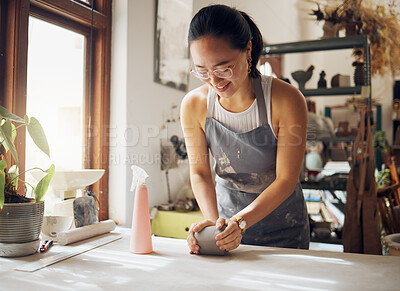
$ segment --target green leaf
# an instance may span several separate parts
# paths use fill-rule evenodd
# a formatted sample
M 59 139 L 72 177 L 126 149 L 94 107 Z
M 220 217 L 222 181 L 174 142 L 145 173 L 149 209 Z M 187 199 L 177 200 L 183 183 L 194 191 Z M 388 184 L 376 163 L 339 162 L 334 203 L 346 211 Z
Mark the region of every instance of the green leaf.
M 1 135 L 4 140 L 4 142 L 3 144 L 7 151 L 7 148 L 10 150 L 12 155 L 15 160 L 15 161 L 18 166 L 18 157 L 16 149 L 13 143 L 12 132 L 13 132 L 13 128 L 11 123 L 10 120 L 6 120 L 0 127 L 0 131 Z
M 25 115 L 25 123 L 27 126 L 28 131 L 32 139 L 39 149 L 43 151 L 46 155 L 50 157 L 50 151 L 49 147 L 48 142 L 43 129 L 41 125 L 37 119 L 33 117 L 29 118 L 31 119 L 29 120 L 28 116 Z
M 4 147 L 7 153 L 9 150 L 9 148 L 2 135 L 0 131 L 0 145 L 1 143 Z M 14 124 L 11 123 L 12 129 L 12 141 L 13 145 L 17 134 L 17 132 Z M 5 120 L 3 123 L 4 124 Z
M 24 119 L 18 116 L 11 113 L 5 108 L 2 106 L 0 106 L 0 115 L 4 118 L 20 123 L 24 123 Z
M 5 160 L 0 160 L 0 171 L 4 171 L 4 170 L 7 166 L 7 164 Z
M 5 172 L 4 170 L 7 166 L 7 164 L 5 160 L 0 160 L 0 211 L 3 209 L 5 197 L 4 193 L 5 187 Z
M 37 185 L 34 191 L 35 195 L 35 199 L 37 203 L 38 202 L 42 200 L 48 189 L 50 183 L 53 177 L 55 172 L 55 168 L 54 164 L 52 164 L 49 169 L 44 172 L 49 173 L 41 179 Z

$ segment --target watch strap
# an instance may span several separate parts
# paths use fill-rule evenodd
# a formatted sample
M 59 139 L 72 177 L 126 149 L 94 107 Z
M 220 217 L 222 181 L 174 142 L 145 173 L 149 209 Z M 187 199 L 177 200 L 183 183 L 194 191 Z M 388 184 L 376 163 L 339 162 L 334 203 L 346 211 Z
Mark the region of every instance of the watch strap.
M 244 233 L 246 230 L 246 228 L 242 228 L 240 225 L 242 221 L 246 222 L 243 218 L 238 215 L 233 215 L 232 218 L 234 218 L 238 224 L 239 228 L 240 228 L 242 233 Z

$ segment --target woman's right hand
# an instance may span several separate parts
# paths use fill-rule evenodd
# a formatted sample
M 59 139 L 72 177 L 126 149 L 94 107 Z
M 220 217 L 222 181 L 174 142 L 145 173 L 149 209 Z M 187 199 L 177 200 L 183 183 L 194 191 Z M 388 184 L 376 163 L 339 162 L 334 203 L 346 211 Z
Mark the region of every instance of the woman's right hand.
M 215 222 L 211 220 L 210 221 L 209 219 L 198 222 L 192 224 L 189 230 L 189 233 L 187 238 L 187 242 L 190 250 L 190 254 L 198 254 L 200 249 L 201 248 L 197 245 L 197 241 L 194 235 L 195 232 L 199 232 L 206 227 L 211 226 L 215 226 Z

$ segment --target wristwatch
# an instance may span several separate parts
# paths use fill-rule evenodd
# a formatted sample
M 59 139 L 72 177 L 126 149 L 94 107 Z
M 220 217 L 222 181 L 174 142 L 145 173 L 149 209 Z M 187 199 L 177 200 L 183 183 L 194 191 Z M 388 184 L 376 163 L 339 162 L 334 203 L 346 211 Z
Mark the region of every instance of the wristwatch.
M 241 217 L 237 215 L 235 215 L 231 218 L 234 218 L 238 224 L 239 228 L 240 228 L 242 233 L 244 233 L 246 229 L 247 224 L 246 220 L 245 220 Z

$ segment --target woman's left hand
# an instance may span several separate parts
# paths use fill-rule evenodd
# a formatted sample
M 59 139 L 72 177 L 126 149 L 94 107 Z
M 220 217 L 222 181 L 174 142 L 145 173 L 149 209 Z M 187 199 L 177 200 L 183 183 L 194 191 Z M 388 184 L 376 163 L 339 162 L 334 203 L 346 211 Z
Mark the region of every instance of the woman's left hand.
M 219 231 L 224 225 L 226 226 L 225 230 L 220 233 L 216 236 L 217 243 L 216 243 L 218 247 L 222 250 L 230 251 L 236 249 L 240 244 L 242 237 L 242 233 L 236 221 L 229 219 L 222 218 L 218 218 L 217 222 L 216 223 L 216 227 Z

